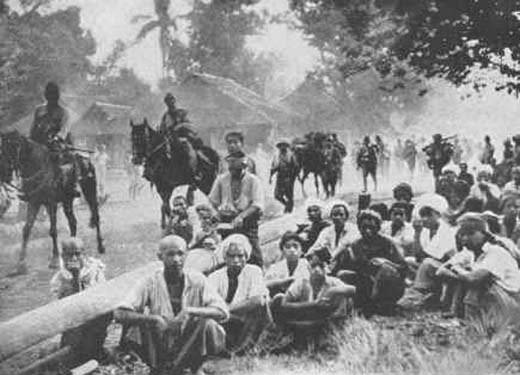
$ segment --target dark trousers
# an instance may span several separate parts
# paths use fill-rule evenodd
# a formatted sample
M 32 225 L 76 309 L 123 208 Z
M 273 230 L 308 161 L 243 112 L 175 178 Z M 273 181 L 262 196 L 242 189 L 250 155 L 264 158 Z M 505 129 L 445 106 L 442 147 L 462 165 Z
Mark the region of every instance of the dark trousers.
M 373 276 L 366 273 L 347 271 L 339 271 L 338 276 L 343 282 L 356 286 L 356 293 L 354 299 L 354 305 L 362 311 L 366 315 L 370 315 L 377 313 L 385 315 L 392 314 L 397 301 L 403 296 L 405 288 L 405 284 L 404 280 L 396 269 L 392 266 L 388 264 L 382 264 Z
M 294 179 L 288 178 L 278 178 L 276 184 L 274 193 L 274 197 L 285 206 L 285 213 L 289 213 L 292 212 L 294 205 Z
M 76 328 L 67 331 L 62 334 L 61 343 L 61 347 L 70 346 L 73 353 L 73 365 L 81 364 L 91 359 L 95 359 L 99 360 L 103 358 L 104 354 L 103 346 L 107 333 L 107 328 L 112 319 L 112 314 L 106 314 L 90 321 Z

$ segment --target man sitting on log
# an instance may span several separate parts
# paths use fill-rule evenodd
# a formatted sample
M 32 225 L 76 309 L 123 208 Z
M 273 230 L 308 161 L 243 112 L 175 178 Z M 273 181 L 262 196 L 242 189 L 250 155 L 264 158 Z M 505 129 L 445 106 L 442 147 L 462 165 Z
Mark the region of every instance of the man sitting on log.
M 225 347 L 225 331 L 219 323 L 229 318 L 229 312 L 225 302 L 202 274 L 191 270 L 183 270 L 187 245 L 181 237 L 172 235 L 163 238 L 159 243 L 159 258 L 163 264 L 148 277 L 140 281 L 134 290 L 115 312 L 115 319 L 125 325 L 120 346 L 135 350 L 156 373 L 168 369 L 175 371 L 189 368 L 194 372 L 201 370 L 201 366 L 207 357 L 221 353 Z
M 69 238 L 62 241 L 61 261 L 62 265 L 61 269 L 54 275 L 50 282 L 52 294 L 59 299 L 64 298 L 94 286 L 105 281 L 105 276 L 104 274 L 105 266 L 100 260 L 86 256 L 83 241 L 78 238 Z M 111 320 L 111 313 L 95 319 L 77 328 L 64 332 L 62 336 L 61 343 L 61 347 L 70 346 L 73 353 L 72 366 L 80 364 L 93 358 L 98 359 L 103 359 L 104 355 L 103 344 L 106 337 L 106 329 Z

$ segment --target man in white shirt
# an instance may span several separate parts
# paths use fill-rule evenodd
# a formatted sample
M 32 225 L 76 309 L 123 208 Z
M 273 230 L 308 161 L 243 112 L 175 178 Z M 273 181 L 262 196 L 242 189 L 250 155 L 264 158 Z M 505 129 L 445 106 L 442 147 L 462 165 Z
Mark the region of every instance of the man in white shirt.
M 454 279 L 459 280 L 468 289 L 464 298 L 465 318 L 478 319 L 486 324 L 501 323 L 500 319 L 508 319 L 512 313 L 520 308 L 520 271 L 516 262 L 507 249 L 488 232 L 487 224 L 481 215 L 469 213 L 464 215 L 458 220 L 459 228 L 458 235 L 462 245 L 475 254 L 475 260 L 471 267 L 466 268 L 456 265 L 450 268 Z M 489 317 L 493 317 L 492 322 Z
M 503 193 L 505 195 L 508 193 L 514 193 L 519 194 L 520 192 L 520 166 L 515 166 L 512 170 L 512 180 L 510 181 L 504 186 Z
M 356 225 L 347 221 L 350 215 L 350 209 L 346 202 L 341 201 L 337 201 L 331 204 L 330 217 L 333 225 L 327 227 L 322 230 L 314 244 L 309 249 L 308 254 L 312 254 L 324 248 L 328 250 L 332 258 L 344 247 L 352 243 L 357 239 L 360 238 L 360 234 Z
M 381 234 L 385 235 L 393 239 L 399 251 L 401 251 L 403 256 L 413 256 L 414 234 L 414 229 L 410 222 L 406 222 L 406 215 L 408 204 L 401 202 L 396 202 L 391 207 L 389 211 L 390 213 L 390 220 L 383 222 L 381 229 Z

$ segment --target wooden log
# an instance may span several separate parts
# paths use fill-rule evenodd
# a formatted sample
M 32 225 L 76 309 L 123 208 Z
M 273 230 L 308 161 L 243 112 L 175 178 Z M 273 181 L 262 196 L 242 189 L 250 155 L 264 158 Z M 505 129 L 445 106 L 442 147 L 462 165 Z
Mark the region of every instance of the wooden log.
M 0 362 L 25 349 L 46 339 L 78 326 L 101 315 L 108 313 L 117 308 L 135 285 L 159 266 L 158 261 L 119 276 L 105 283 L 62 299 L 54 301 L 48 304 L 20 315 L 6 322 L 0 323 Z

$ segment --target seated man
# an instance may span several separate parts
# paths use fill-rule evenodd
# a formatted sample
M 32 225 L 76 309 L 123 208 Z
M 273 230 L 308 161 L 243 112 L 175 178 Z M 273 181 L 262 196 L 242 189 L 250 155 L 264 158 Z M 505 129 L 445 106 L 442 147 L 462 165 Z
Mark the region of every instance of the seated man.
M 327 276 L 328 266 L 330 259 L 327 251 L 320 251 L 309 257 L 310 271 L 307 277 L 297 279 L 291 285 L 285 294 L 278 295 L 273 299 L 272 308 L 274 319 L 278 325 L 300 329 L 304 327 L 310 328 L 314 327 L 319 328 L 327 324 L 334 318 L 345 318 L 348 299 L 353 297 L 356 291 L 354 286 L 346 284 L 336 277 Z
M 222 236 L 217 232 L 218 224 L 218 218 L 215 214 L 213 209 L 209 205 L 205 204 L 201 204 L 196 207 L 196 211 L 198 218 L 198 225 L 193 225 L 196 229 L 194 230 L 195 234 L 191 244 L 190 243 L 190 248 L 200 248 L 203 240 L 209 236 L 218 244 L 222 241 Z
M 313 200 L 309 200 L 306 204 L 309 224 L 299 224 L 298 229 L 296 233 L 300 234 L 300 235 L 304 242 L 304 245 L 302 250 L 305 255 L 309 248 L 314 244 L 322 230 L 331 225 L 328 221 L 322 218 L 322 203 L 315 199 Z
M 335 260 L 336 262 L 332 272 L 345 282 L 356 286 L 356 294 L 354 300 L 355 306 L 368 316 L 374 313 L 391 314 L 398 299 L 403 295 L 405 287 L 404 281 L 407 269 L 407 264 L 391 239 L 379 234 L 381 226 L 381 219 L 379 214 L 370 210 L 366 210 L 359 213 L 358 218 L 358 225 L 361 237 L 349 246 L 343 248 L 341 252 Z
M 416 308 L 421 307 L 428 302 L 438 302 L 441 294 L 442 284 L 435 274 L 439 267 L 456 253 L 455 229 L 450 226 L 442 217 L 448 208 L 448 204 L 444 198 L 436 194 L 430 194 L 422 197 L 417 205 L 417 217 L 413 222 L 415 233 L 414 237 L 415 257 L 406 259 L 411 268 L 418 269 L 412 287 L 406 291 L 405 295 L 398 304 L 406 308 Z
M 406 221 L 411 221 L 411 218 L 414 207 L 413 203 L 411 203 L 413 198 L 413 191 L 411 186 L 407 183 L 399 183 L 393 190 L 393 196 L 397 204 L 398 203 L 404 203 L 406 206 Z
M 209 277 L 210 283 L 216 287 L 218 293 L 227 303 L 231 316 L 230 320 L 225 325 L 226 332 L 228 337 L 227 344 L 228 349 L 234 352 L 242 352 L 250 345 L 254 343 L 268 321 L 269 315 L 267 302 L 269 297 L 269 292 L 264 282 L 262 271 L 258 266 L 246 263 L 252 252 L 252 247 L 247 237 L 241 234 L 232 234 L 222 242 L 221 250 L 226 266 L 212 273 Z
M 246 235 L 252 246 L 252 255 L 249 262 L 262 268 L 263 262 L 258 236 L 259 221 L 264 208 L 264 192 L 262 186 L 258 177 L 246 171 L 247 165 L 246 155 L 242 152 L 237 152 L 229 155 L 226 159 L 229 166 L 229 171 L 217 177 L 215 181 L 208 197 L 211 203 L 217 212 L 220 222 L 230 223 L 232 227 L 231 233 L 240 233 Z
M 331 257 L 335 256 L 341 247 L 351 243 L 359 237 L 359 232 L 357 227 L 352 223 L 348 221 L 350 214 L 350 209 L 346 202 L 340 201 L 336 201 L 331 204 L 331 208 L 329 214 L 333 225 L 327 227 L 322 230 L 313 245 L 309 249 L 308 254 L 311 255 L 315 252 L 324 248 L 327 248 Z
M 225 330 L 218 324 L 229 318 L 229 311 L 225 303 L 208 280 L 202 274 L 189 270 L 183 270 L 186 253 L 186 243 L 181 237 L 171 235 L 160 240 L 158 256 L 161 263 L 155 271 L 138 283 L 133 291 L 115 312 L 115 319 L 124 325 L 123 335 L 121 345 L 136 351 L 153 370 L 158 372 L 170 367 L 175 371 L 189 368 L 194 372 L 199 370 L 207 356 L 219 354 L 225 349 Z
M 484 210 L 489 210 L 494 212 L 498 212 L 499 206 L 499 200 L 501 193 L 500 188 L 495 184 L 491 182 L 491 178 L 493 171 L 492 167 L 489 165 L 482 165 L 477 172 L 476 183 L 471 187 L 469 196 L 484 200 Z
M 466 290 L 464 301 L 464 312 L 466 318 L 476 320 L 488 328 L 499 328 L 493 324 L 501 325 L 509 319 L 520 307 L 520 271 L 516 262 L 507 250 L 488 233 L 486 222 L 477 214 L 466 214 L 458 220 L 459 228 L 458 234 L 463 245 L 475 255 L 475 261 L 468 267 L 454 266 L 449 269 L 451 277 L 459 282 Z
M 60 299 L 82 291 L 105 281 L 104 271 L 105 267 L 103 263 L 99 260 L 86 255 L 82 239 L 77 238 L 63 239 L 61 244 L 62 248 L 61 254 L 62 268 L 55 274 L 51 280 L 51 292 L 56 298 Z M 73 365 L 80 364 L 93 358 L 100 360 L 104 355 L 103 346 L 106 336 L 107 327 L 112 318 L 110 313 L 95 319 L 79 327 L 63 333 L 61 341 L 61 346 L 71 346 L 74 358 Z
M 193 226 L 189 219 L 188 212 L 188 202 L 184 196 L 179 195 L 174 197 L 172 203 L 172 216 L 167 226 L 164 231 L 163 236 L 172 235 L 176 235 L 184 239 L 186 243 L 190 243 L 193 237 Z
M 391 207 L 389 211 L 390 215 L 390 221 L 384 221 L 381 227 L 381 234 L 389 237 L 393 239 L 398 247 L 399 250 L 402 250 L 402 255 L 406 257 L 413 256 L 414 234 L 414 230 L 411 224 L 406 221 L 407 204 L 402 202 L 396 202 Z
M 273 296 L 279 293 L 285 293 L 291 284 L 297 279 L 309 276 L 309 266 L 307 260 L 301 257 L 302 255 L 303 241 L 296 232 L 287 231 L 282 237 L 279 244 L 281 251 L 283 255 L 283 259 L 269 267 L 265 276 L 267 286 L 270 292 L 270 295 Z

